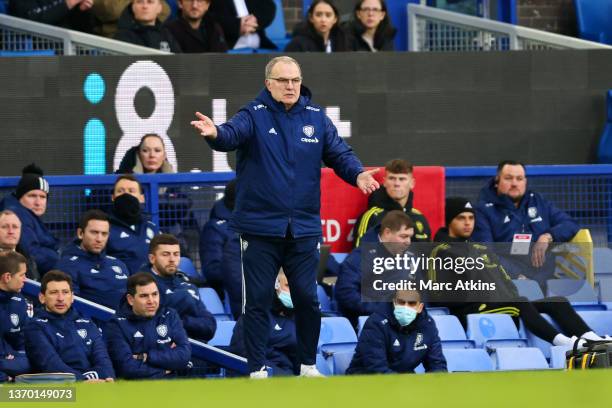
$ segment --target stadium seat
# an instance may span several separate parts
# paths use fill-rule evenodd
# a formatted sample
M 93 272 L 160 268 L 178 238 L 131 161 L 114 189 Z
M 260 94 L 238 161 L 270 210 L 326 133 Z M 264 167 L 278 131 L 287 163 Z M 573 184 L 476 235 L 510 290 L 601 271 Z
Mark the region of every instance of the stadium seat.
M 519 370 L 531 370 L 548 369 L 550 368 L 548 363 L 539 349 L 530 347 L 525 348 L 508 347 L 496 349 L 495 356 L 497 363 L 497 369 L 502 371 Z
M 588 326 L 593 329 L 594 332 L 600 335 L 612 335 L 612 311 L 578 311 L 578 313 L 583 319 Z
M 321 319 L 321 327 L 318 345 L 319 351 L 323 354 L 332 354 L 336 351 L 345 351 L 354 349 L 357 342 L 357 338 L 354 329 L 348 320 L 343 317 L 325 317 Z
M 612 277 L 609 278 L 599 279 L 600 303 L 603 304 L 608 310 L 612 310 Z
M 333 367 L 333 375 L 344 375 L 352 360 L 355 351 L 345 351 L 343 352 L 339 352 L 335 353 L 332 357 Z
M 433 315 L 432 317 L 435 322 L 443 348 L 474 348 L 475 344 L 474 340 L 468 340 L 464 330 L 458 318 L 453 315 Z
M 190 259 L 186 257 L 181 257 L 180 260 L 179 266 L 179 270 L 187 275 L 186 276 L 199 278 L 201 276 L 200 275 L 197 271 L 195 266 L 191 260 L 192 259 Z
M 270 25 L 265 29 L 266 35 L 278 48 L 279 51 L 283 51 L 285 47 L 290 40 L 287 35 L 287 32 L 284 19 L 284 11 L 283 6 L 281 0 L 274 0 L 276 7 L 276 11 L 274 19 Z
M 532 301 L 544 298 L 544 295 L 539 285 L 536 281 L 528 279 L 513 279 L 512 281 L 518 289 L 519 295 L 527 298 Z
M 445 307 L 427 307 L 427 312 L 430 316 L 439 315 L 449 315 L 449 309 Z
M 232 320 L 231 315 L 226 313 L 223 304 L 214 289 L 207 287 L 203 288 L 199 288 L 199 292 L 200 298 L 209 312 L 211 312 L 218 322 L 228 320 Z
M 338 263 L 342 263 L 344 260 L 348 255 L 347 253 L 332 253 L 332 255 Z
M 594 268 L 595 276 L 600 278 L 611 277 L 612 279 L 612 249 L 605 247 L 596 247 L 593 249 L 594 263 Z M 612 106 L 609 106 L 609 109 L 612 109 Z M 612 148 L 610 153 L 612 156 Z M 612 121 L 612 118 L 609 119 Z M 612 93 L 612 91 L 608 92 Z
M 573 349 L 569 346 L 552 346 L 550 349 L 550 368 L 557 369 L 566 369 L 566 351 Z
M 327 295 L 324 288 L 320 285 L 317 285 L 317 295 L 320 306 L 321 313 L 325 315 L 331 315 L 336 316 L 339 314 L 335 310 L 330 299 Z
M 583 39 L 608 44 L 612 44 L 612 3 L 608 0 L 575 0 L 575 5 L 579 35 Z
M 510 315 L 500 314 L 469 314 L 467 317 L 467 328 L 466 332 L 468 339 L 474 340 L 477 347 L 485 347 L 490 349 L 494 349 L 502 347 L 526 347 L 527 343 L 526 339 L 521 339 L 515 324 Z
M 566 297 L 571 303 L 576 310 L 605 310 L 605 306 L 600 304 L 596 292 L 586 280 L 562 279 L 549 279 L 547 282 L 547 297 L 560 296 Z
M 442 349 L 447 362 L 447 367 L 449 372 L 463 372 L 486 371 L 492 371 L 494 370 L 491 358 L 489 356 L 484 349 Z
M 329 376 L 333 374 L 333 364 L 331 358 L 329 361 L 325 359 L 322 355 L 318 354 L 316 356 L 316 366 L 319 372 L 325 376 Z
M 539 349 L 547 360 L 551 357 L 551 350 L 552 344 L 542 339 L 534 334 L 530 330 L 525 329 L 525 334 L 529 347 L 535 347 Z M 547 321 L 555 328 L 560 331 L 560 329 L 556 323 L 552 319 L 549 315 L 545 313 L 541 313 L 541 316 Z M 521 321 L 521 326 L 524 327 L 522 320 Z
M 360 336 L 364 326 L 369 316 L 359 316 L 358 319 L 358 336 Z
M 232 321 L 221 321 L 217 323 L 217 328 L 214 337 L 207 344 L 218 347 L 228 347 L 230 344 L 236 322 Z

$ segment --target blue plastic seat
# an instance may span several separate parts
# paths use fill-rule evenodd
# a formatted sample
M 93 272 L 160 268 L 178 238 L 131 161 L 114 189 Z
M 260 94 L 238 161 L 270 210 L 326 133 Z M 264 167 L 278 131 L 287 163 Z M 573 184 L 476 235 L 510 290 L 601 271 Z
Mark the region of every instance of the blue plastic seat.
M 550 368 L 555 369 L 566 369 L 566 351 L 573 348 L 569 346 L 552 346 L 550 349 Z
M 236 322 L 232 321 L 218 321 L 217 324 L 217 328 L 213 337 L 207 344 L 218 347 L 228 347 L 230 344 Z
M 608 0 L 575 0 L 575 5 L 579 35 L 583 39 L 608 44 L 612 44 L 612 3 Z
M 537 336 L 530 331 L 525 328 L 525 334 L 529 347 L 535 347 L 539 349 L 547 360 L 551 355 L 551 347 L 554 346 L 550 343 Z M 552 319 L 549 315 L 545 313 L 541 313 L 541 316 L 547 321 L 556 329 L 561 333 L 561 331 L 557 324 Z M 524 327 L 524 324 L 521 319 L 521 326 Z
M 333 375 L 344 375 L 350 364 L 354 355 L 354 351 L 346 351 L 342 352 L 338 352 L 332 356 L 333 368 Z
M 510 315 L 500 314 L 469 314 L 467 317 L 467 328 L 466 332 L 468 339 L 474 340 L 477 347 L 486 347 L 492 349 L 504 347 L 526 347 L 527 343 L 526 339 L 521 339 L 515 324 Z
M 562 279 L 551 279 L 547 281 L 547 297 L 558 296 L 562 296 L 567 298 L 576 310 L 604 310 L 606 309 L 604 305 L 599 304 L 597 293 L 595 291 L 586 280 Z
M 358 336 L 360 336 L 364 326 L 369 316 L 359 316 L 358 319 Z
M 274 0 L 276 7 L 276 11 L 274 19 L 270 25 L 265 29 L 266 35 L 278 48 L 278 50 L 282 51 L 290 40 L 287 36 L 287 32 L 284 17 L 284 12 L 283 5 L 281 0 Z
M 612 310 L 612 277 L 599 280 L 600 303 L 607 307 L 608 310 Z
M 354 329 L 348 319 L 341 317 L 323 317 L 321 320 L 321 326 L 318 347 L 319 351 L 324 354 L 332 354 L 336 351 L 348 351 L 353 350 L 357 342 L 357 337 Z
M 203 288 L 199 288 L 199 292 L 200 298 L 203 303 L 208 311 L 216 318 L 218 322 L 228 320 L 232 320 L 231 315 L 226 313 L 224 306 L 214 289 L 207 287 Z
M 446 307 L 427 307 L 427 312 L 430 316 L 439 315 L 449 315 L 449 309 Z
M 449 372 L 464 372 L 487 371 L 492 371 L 494 370 L 491 358 L 489 356 L 484 349 L 449 349 L 447 348 L 442 350 L 447 362 L 447 367 Z
M 443 348 L 474 348 L 476 343 L 472 340 L 468 340 L 462 325 L 457 317 L 453 315 L 436 315 L 431 316 L 437 327 L 439 335 Z
M 605 247 L 593 247 L 593 253 L 594 273 L 596 277 L 612 277 L 612 249 Z M 608 98 L 612 98 L 612 91 L 608 91 Z M 612 100 L 609 100 L 608 103 L 612 104 Z M 612 105 L 607 108 L 612 110 Z M 608 153 L 612 155 L 612 150 Z M 608 120 L 612 121 L 612 117 Z M 612 156 L 610 161 L 612 163 Z M 612 111 L 610 114 L 612 115 Z M 611 130 L 612 133 L 612 127 Z
M 544 356 L 538 348 L 526 347 L 528 348 L 507 347 L 509 348 L 500 348 L 496 350 L 495 355 L 498 370 L 506 371 L 517 370 L 531 370 L 550 369 L 549 365 Z
M 320 306 L 320 309 L 323 314 L 337 316 L 338 314 L 335 309 L 330 299 L 324 289 L 321 285 L 317 285 L 317 295 Z
M 612 335 L 612 311 L 578 311 L 578 314 L 582 317 L 585 322 L 593 331 L 599 335 Z
M 180 260 L 178 268 L 181 272 L 185 273 L 187 276 L 192 277 L 199 277 L 200 275 L 197 271 L 195 266 L 191 260 L 192 259 L 190 259 L 186 257 L 181 257 Z
M 528 279 L 514 279 L 512 281 L 518 289 L 519 295 L 525 297 L 531 301 L 538 300 L 544 298 L 544 295 L 539 285 L 536 281 Z

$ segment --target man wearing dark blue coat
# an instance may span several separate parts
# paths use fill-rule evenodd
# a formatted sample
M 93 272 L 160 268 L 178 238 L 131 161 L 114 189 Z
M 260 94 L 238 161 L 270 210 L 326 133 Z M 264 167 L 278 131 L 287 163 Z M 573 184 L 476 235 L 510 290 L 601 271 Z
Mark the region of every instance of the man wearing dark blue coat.
M 74 374 L 77 380 L 82 380 L 90 382 L 112 382 L 115 376 L 114 371 L 101 332 L 91 320 L 82 318 L 72 306 L 73 300 L 72 282 L 70 276 L 61 271 L 51 270 L 42 279 L 39 300 L 44 308 L 37 309 L 34 315 L 25 328 L 25 342 L 26 352 L 34 372 L 51 373 L 61 372 Z
M 30 369 L 28 359 L 25 353 L 25 344 L 23 330 L 29 319 L 28 311 L 31 307 L 20 293 L 26 279 L 26 257 L 16 252 L 5 252 L 0 254 L 0 382 L 4 382 L 18 375 L 28 373 Z
M 359 338 L 355 354 L 346 373 L 351 374 L 376 374 L 413 373 L 416 367 L 421 363 L 427 372 L 447 372 L 447 367 L 436 325 L 432 318 L 428 316 L 424 309 L 418 291 L 397 291 L 393 301 L 370 316 L 366 322 Z
M 476 225 L 472 238 L 474 242 L 491 243 L 508 243 L 508 248 L 498 253 L 504 266 L 512 278 L 524 277 L 537 280 L 543 288 L 547 279 L 553 278 L 555 263 L 554 257 L 547 253 L 553 242 L 567 242 L 578 232 L 579 226 L 568 214 L 557 208 L 540 194 L 527 189 L 527 181 L 524 164 L 514 161 L 502 161 L 498 166 L 496 175 L 481 191 L 476 211 Z M 532 243 L 530 247 L 524 244 Z
M 88 210 L 81 218 L 77 232 L 78 239 L 65 248 L 56 268 L 69 274 L 73 281 L 73 289 L 75 294 L 84 298 L 116 310 L 125 293 L 127 280 L 129 276 L 129 271 L 123 262 L 106 254 L 105 250 L 109 235 L 110 224 L 108 216 L 100 210 Z
M 38 272 L 42 275 L 53 268 L 59 258 L 58 250 L 59 242 L 46 227 L 41 218 L 45 214 L 47 207 L 47 200 L 49 192 L 49 184 L 43 177 L 43 171 L 32 163 L 24 168 L 22 176 L 14 193 L 5 197 L 0 204 L 0 210 L 8 209 L 13 211 L 21 222 L 21 234 L 19 245 L 35 261 Z
M 105 328 L 105 336 L 112 361 L 119 377 L 127 379 L 155 379 L 175 377 L 179 372 L 188 371 L 191 366 L 191 347 L 178 314 L 172 309 L 160 307 L 160 298 L 158 288 L 152 275 L 147 273 L 141 272 L 131 275 L 128 281 L 126 298 L 122 302 L 115 318 L 111 320 Z
M 291 287 L 295 309 L 299 359 L 301 363 L 300 376 L 321 376 L 314 365 L 320 325 L 320 317 L 315 284 L 319 253 L 318 249 L 321 235 L 320 194 L 321 161 L 333 169 L 344 181 L 358 187 L 366 194 L 380 187 L 371 174 L 377 170 L 365 171 L 350 147 L 340 138 L 335 127 L 322 108 L 311 103 L 311 92 L 303 86 L 300 66 L 294 59 L 284 56 L 274 58 L 267 64 L 265 72 L 265 89 L 225 124 L 216 127 L 211 119 L 198 112 L 192 124 L 214 150 L 223 151 L 237 150 L 237 190 L 235 207 L 229 227 L 241 234 L 242 263 L 244 271 L 245 309 L 245 337 L 247 360 L 253 378 L 263 378 L 267 376 L 264 365 L 269 323 L 269 311 L 273 297 L 273 284 L 280 267 L 284 269 Z
M 136 178 L 131 175 L 120 175 L 114 184 L 112 196 L 113 206 L 110 216 L 111 229 L 107 245 L 107 254 L 123 261 L 128 268 L 131 274 L 138 272 L 148 261 L 148 254 L 149 244 L 155 235 L 159 234 L 159 227 L 147 218 L 142 210 L 145 200 L 142 187 Z
M 216 321 L 213 315 L 207 310 L 199 296 L 198 288 L 190 282 L 187 276 L 178 270 L 181 255 L 179 242 L 177 238 L 169 234 L 161 234 L 154 237 L 150 244 L 149 257 L 150 267 L 145 271 L 152 274 L 159 290 L 162 306 L 172 308 L 178 312 L 184 327 L 189 337 L 205 342 L 209 341 L 214 336 L 216 329 Z

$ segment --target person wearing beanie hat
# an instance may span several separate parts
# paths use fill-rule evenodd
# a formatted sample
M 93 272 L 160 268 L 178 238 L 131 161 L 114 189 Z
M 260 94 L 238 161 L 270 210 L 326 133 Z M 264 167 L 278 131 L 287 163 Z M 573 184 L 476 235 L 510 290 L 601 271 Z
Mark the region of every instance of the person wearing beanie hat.
M 451 197 L 446 200 L 446 226 L 437 232 L 435 239 L 437 243 L 429 258 L 440 259 L 445 262 L 432 262 L 428 272 L 428 279 L 435 282 L 450 283 L 455 290 L 445 294 L 432 294 L 433 304 L 446 307 L 466 325 L 467 314 L 507 314 L 513 317 L 518 325 L 518 317 L 523 320 L 526 328 L 537 336 L 555 345 L 564 346 L 572 346 L 577 339 L 605 340 L 596 334 L 592 330 L 576 312 L 565 297 L 551 297 L 532 302 L 518 294 L 518 290 L 499 261 L 497 255 L 484 244 L 471 241 L 477 215 L 469 200 L 459 197 Z M 456 284 L 459 280 L 465 283 L 480 282 L 496 285 L 489 290 L 460 290 Z M 460 265 L 467 265 L 466 259 L 473 259 L 475 264 L 482 262 L 482 268 L 459 267 L 458 259 L 464 260 Z M 562 330 L 558 330 L 542 317 L 540 313 L 548 313 Z M 454 267 L 446 267 L 448 260 L 453 260 Z
M 43 176 L 43 170 L 33 163 L 23 169 L 21 178 L 14 193 L 7 196 L 0 202 L 0 210 L 8 209 L 14 212 L 22 223 L 19 245 L 34 261 L 41 276 L 53 268 L 59 258 L 58 252 L 59 242 L 57 238 L 52 235 L 41 219 L 47 208 L 47 201 L 50 189 L 49 184 Z

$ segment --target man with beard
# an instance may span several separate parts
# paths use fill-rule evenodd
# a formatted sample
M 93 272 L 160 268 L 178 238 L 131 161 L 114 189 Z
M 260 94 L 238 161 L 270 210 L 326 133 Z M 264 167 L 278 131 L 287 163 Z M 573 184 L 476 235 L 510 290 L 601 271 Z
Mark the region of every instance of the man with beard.
M 228 49 L 221 26 L 212 18 L 208 12 L 210 6 L 211 0 L 178 0 L 178 6 L 181 11 L 181 15 L 176 19 L 166 23 L 166 27 L 172 34 L 179 44 L 182 52 L 187 53 L 222 52 L 226 52 Z

